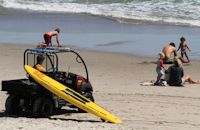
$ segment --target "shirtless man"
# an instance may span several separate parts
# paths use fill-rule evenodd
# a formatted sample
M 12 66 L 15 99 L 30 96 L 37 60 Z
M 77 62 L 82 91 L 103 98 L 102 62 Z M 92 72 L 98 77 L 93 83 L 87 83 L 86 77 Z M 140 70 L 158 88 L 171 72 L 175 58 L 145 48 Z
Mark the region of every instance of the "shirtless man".
M 164 64 L 172 64 L 173 62 L 173 58 L 171 57 L 172 53 L 174 53 L 174 57 L 177 56 L 177 51 L 174 43 L 170 43 L 170 44 L 165 46 L 162 51 L 165 55 L 165 56 L 164 60 L 163 58 Z
M 44 43 L 40 43 L 40 46 L 52 46 L 52 43 L 51 38 L 54 36 L 56 36 L 56 40 L 59 47 L 60 45 L 60 44 L 58 36 L 60 32 L 60 30 L 61 29 L 57 28 L 56 29 L 45 33 L 44 36 L 45 43 L 44 41 Z
M 187 50 L 191 51 L 186 42 L 186 39 L 183 37 L 180 38 L 180 43 L 179 47 L 177 51 L 179 51 L 180 48 L 181 52 L 181 57 L 184 58 L 184 54 L 185 55 L 188 61 L 189 62 L 190 62 L 189 58 L 187 54 Z
M 170 44 L 165 46 L 162 51 L 165 55 L 165 58 L 163 60 L 164 64 L 172 64 L 174 61 L 174 59 L 177 55 L 177 51 L 175 45 L 175 43 L 170 43 Z M 189 61 L 185 61 L 182 57 L 178 56 L 178 57 L 181 61 L 183 63 L 189 63 Z M 171 57 L 172 53 L 174 53 L 174 57 Z

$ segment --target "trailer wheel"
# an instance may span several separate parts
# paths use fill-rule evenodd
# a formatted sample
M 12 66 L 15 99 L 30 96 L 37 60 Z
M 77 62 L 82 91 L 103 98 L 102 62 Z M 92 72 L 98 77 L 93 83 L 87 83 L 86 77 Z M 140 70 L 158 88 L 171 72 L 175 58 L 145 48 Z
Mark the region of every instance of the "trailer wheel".
M 20 113 L 22 110 L 22 108 L 20 106 L 20 97 L 16 95 L 9 95 L 7 99 L 6 98 L 5 109 L 6 109 L 5 113 L 9 115 L 20 114 Z
M 42 97 L 44 98 L 39 97 L 41 98 L 37 98 L 34 102 L 33 107 L 33 112 L 34 116 L 39 117 L 48 117 L 52 115 L 53 113 L 54 106 L 52 101 L 48 98 Z

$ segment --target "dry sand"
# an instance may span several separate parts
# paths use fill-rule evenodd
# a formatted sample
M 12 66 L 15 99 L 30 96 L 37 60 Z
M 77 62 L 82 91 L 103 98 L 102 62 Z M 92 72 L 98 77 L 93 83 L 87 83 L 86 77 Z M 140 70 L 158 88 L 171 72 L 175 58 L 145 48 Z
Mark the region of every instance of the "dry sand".
M 200 85 L 194 85 L 186 84 L 185 87 L 172 87 L 140 86 L 140 82 L 149 81 L 155 79 L 156 75 L 155 68 L 155 64 L 150 63 L 156 58 L 139 57 L 123 54 L 77 50 L 87 63 L 90 75 L 90 80 L 94 88 L 94 95 L 96 103 L 116 114 L 119 118 L 123 120 L 123 124 L 118 125 L 101 122 L 99 118 L 93 115 L 86 113 L 66 113 L 59 115 L 55 115 L 50 118 L 41 118 L 41 119 L 21 117 L 7 117 L 4 115 L 5 107 L 4 107 L 7 96 L 5 92 L 0 91 L 0 130 L 19 130 L 60 130 L 200 130 Z M 30 46 L 10 45 L 0 44 L 0 71 L 1 69 L 0 78 L 2 80 L 6 80 L 22 78 L 26 77 L 25 72 L 23 69 L 23 51 Z M 192 61 L 190 66 L 184 66 L 185 72 L 195 79 L 199 79 L 200 72 L 199 65 L 200 67 L 200 62 L 196 61 Z

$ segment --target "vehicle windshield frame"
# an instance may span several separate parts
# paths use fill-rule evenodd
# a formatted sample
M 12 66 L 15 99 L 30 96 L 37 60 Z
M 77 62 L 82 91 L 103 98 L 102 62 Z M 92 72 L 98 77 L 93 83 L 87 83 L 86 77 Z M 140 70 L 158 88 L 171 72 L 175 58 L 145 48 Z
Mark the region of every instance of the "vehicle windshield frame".
M 58 71 L 59 66 L 58 61 L 58 55 L 56 54 L 61 53 L 72 53 L 76 55 L 76 62 L 78 63 L 82 63 L 84 67 L 86 75 L 86 80 L 89 81 L 89 76 L 87 67 L 83 59 L 78 53 L 73 50 L 72 50 L 69 48 L 59 48 L 49 47 L 45 47 L 47 48 L 42 48 L 26 49 L 24 52 L 24 64 L 25 66 L 28 62 L 28 54 L 34 54 L 34 56 L 39 54 L 46 55 L 46 56 L 49 60 L 51 64 L 52 68 L 58 68 L 56 69 L 52 69 L 54 73 L 55 72 Z M 54 56 L 55 57 L 55 61 L 53 61 L 51 60 L 50 56 Z M 35 60 L 36 58 L 34 57 L 34 65 L 36 63 Z M 82 61 L 78 61 L 78 57 L 80 60 Z M 55 62 L 55 65 L 54 63 Z

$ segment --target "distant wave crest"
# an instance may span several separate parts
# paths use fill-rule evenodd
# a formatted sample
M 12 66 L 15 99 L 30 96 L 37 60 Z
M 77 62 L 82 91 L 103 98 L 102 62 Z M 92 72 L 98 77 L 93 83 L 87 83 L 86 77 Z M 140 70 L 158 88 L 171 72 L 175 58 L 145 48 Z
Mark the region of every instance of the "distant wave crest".
M 27 0 L 0 0 L 0 6 L 7 8 L 11 8 L 25 10 L 41 11 L 48 12 L 56 12 L 79 13 L 86 13 L 94 15 L 107 17 L 112 18 L 120 22 L 141 23 L 151 22 L 152 23 L 160 23 L 176 25 L 196 26 L 200 26 L 200 1 L 198 0 L 155 0 L 98 0 Z

